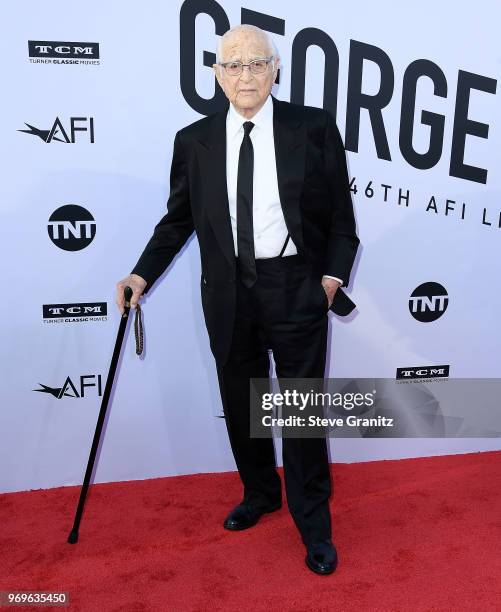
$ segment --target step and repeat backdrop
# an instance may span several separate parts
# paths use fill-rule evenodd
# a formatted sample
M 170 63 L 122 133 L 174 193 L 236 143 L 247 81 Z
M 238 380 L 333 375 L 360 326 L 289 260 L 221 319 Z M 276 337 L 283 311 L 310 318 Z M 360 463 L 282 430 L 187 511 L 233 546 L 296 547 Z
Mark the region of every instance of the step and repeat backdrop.
M 3 283 L 0 490 L 7 491 L 75 484 L 82 480 L 119 322 L 114 300 L 115 286 L 132 268 L 166 207 L 173 138 L 178 129 L 220 108 L 222 98 L 211 69 L 220 35 L 238 23 L 252 23 L 270 32 L 281 54 L 282 69 L 273 93 L 280 99 L 327 108 L 334 114 L 346 147 L 361 246 L 349 292 L 359 308 L 345 320 L 330 316 L 329 376 L 428 379 L 430 389 L 452 378 L 500 378 L 500 347 L 501 141 L 499 6 L 494 0 L 481 0 L 463 12 L 455 3 L 426 0 L 414 5 L 353 0 L 349 3 L 214 0 L 89 2 L 77 8 L 58 0 L 47 4 L 33 1 L 2 6 L 2 171 L 1 190 Z M 111 481 L 235 469 L 227 439 L 214 366 L 201 311 L 199 249 L 193 236 L 143 304 L 146 340 L 145 358 L 137 358 L 131 333 L 121 359 L 95 481 Z M 332 461 L 352 461 L 498 449 L 499 439 L 342 439 L 331 441 Z

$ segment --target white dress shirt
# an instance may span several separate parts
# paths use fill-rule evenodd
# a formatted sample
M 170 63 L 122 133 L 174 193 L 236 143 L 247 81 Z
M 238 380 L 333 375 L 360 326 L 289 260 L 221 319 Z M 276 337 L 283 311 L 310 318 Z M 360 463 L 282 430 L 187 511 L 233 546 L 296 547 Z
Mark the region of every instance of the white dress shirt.
M 256 259 L 276 257 L 280 254 L 288 233 L 279 196 L 274 143 L 273 120 L 273 104 L 270 94 L 261 109 L 249 120 L 238 113 L 234 106 L 230 103 L 226 121 L 227 158 L 226 162 L 228 201 L 234 243 L 235 255 L 238 255 L 237 238 L 237 204 L 236 200 L 237 190 L 238 166 L 240 148 L 244 134 L 243 123 L 250 120 L 254 125 L 250 133 L 254 154 L 253 195 L 253 219 L 254 247 Z M 291 236 L 282 256 L 296 255 L 298 253 Z M 338 281 L 342 284 L 341 279 L 325 275 Z

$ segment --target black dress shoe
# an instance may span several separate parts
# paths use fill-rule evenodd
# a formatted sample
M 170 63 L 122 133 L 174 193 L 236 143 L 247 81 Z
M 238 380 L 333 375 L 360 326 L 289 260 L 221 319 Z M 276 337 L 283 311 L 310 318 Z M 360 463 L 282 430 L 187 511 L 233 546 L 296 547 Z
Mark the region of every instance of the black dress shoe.
M 309 569 L 318 574 L 325 575 L 333 573 L 337 566 L 338 561 L 336 549 L 330 540 L 326 540 L 307 547 L 307 555 L 305 559 L 307 565 Z
M 281 508 L 281 504 L 266 509 L 256 508 L 251 505 L 242 503 L 236 506 L 228 515 L 225 520 L 223 525 L 225 529 L 235 531 L 247 529 L 255 525 L 259 520 L 263 514 L 273 512 Z

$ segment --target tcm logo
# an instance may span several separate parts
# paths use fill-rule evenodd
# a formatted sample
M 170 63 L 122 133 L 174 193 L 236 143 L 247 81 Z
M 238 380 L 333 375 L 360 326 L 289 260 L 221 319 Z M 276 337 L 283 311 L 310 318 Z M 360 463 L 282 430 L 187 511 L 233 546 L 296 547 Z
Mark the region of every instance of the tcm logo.
M 414 380 L 419 379 L 442 378 L 448 378 L 450 365 L 438 365 L 436 366 L 425 366 L 415 367 L 397 368 L 396 375 L 396 379 L 412 379 Z
M 46 143 L 57 142 L 72 144 L 76 143 L 78 133 L 84 133 L 90 143 L 94 143 L 94 118 L 90 117 L 71 117 L 65 128 L 58 116 L 49 129 L 41 129 L 25 122 L 25 125 L 30 129 L 23 129 L 17 131 L 38 137 Z M 79 140 L 83 139 L 81 134 Z
M 95 303 L 52 304 L 48 305 L 43 305 L 43 318 L 46 323 L 55 323 L 91 321 L 107 321 L 107 302 L 97 302 Z
M 76 251 L 84 249 L 91 243 L 95 236 L 96 230 L 96 224 L 93 217 L 89 211 L 82 207 L 77 205 L 65 205 L 53 212 L 48 222 L 48 234 L 53 243 L 60 248 L 67 251 Z
M 438 283 L 434 282 L 427 282 L 417 287 L 412 293 L 409 299 L 409 309 L 412 316 L 417 320 L 421 322 L 433 322 L 442 316 L 445 312 L 447 308 L 449 299 L 446 289 Z
M 74 381 L 68 376 L 61 387 L 52 387 L 39 383 L 39 389 L 34 389 L 35 392 L 46 393 L 51 395 L 58 399 L 62 399 L 63 397 L 84 398 L 92 394 L 99 396 L 102 396 L 102 385 L 101 374 L 97 375 L 82 375 Z
M 28 46 L 29 56 L 31 63 L 41 63 L 45 60 L 50 60 L 46 63 L 76 64 L 81 63 L 99 63 L 100 54 L 99 51 L 99 43 L 93 42 L 72 42 L 50 41 L 38 41 L 28 40 Z

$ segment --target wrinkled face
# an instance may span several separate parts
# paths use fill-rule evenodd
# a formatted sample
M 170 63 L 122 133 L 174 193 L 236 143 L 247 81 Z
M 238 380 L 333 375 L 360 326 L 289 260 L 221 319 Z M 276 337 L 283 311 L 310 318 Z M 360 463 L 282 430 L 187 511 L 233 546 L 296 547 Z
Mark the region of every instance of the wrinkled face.
M 214 63 L 213 68 L 219 83 L 225 94 L 229 100 L 241 114 L 248 116 L 258 111 L 264 103 L 271 90 L 276 77 L 280 59 L 275 58 L 275 62 L 270 62 L 266 71 L 260 74 L 252 74 L 249 67 L 244 67 L 240 75 L 233 76 L 226 73 L 225 68 Z M 270 57 L 273 53 L 268 46 L 266 38 L 257 32 L 241 32 L 236 32 L 223 44 L 221 62 L 239 61 L 246 64 L 256 59 Z

